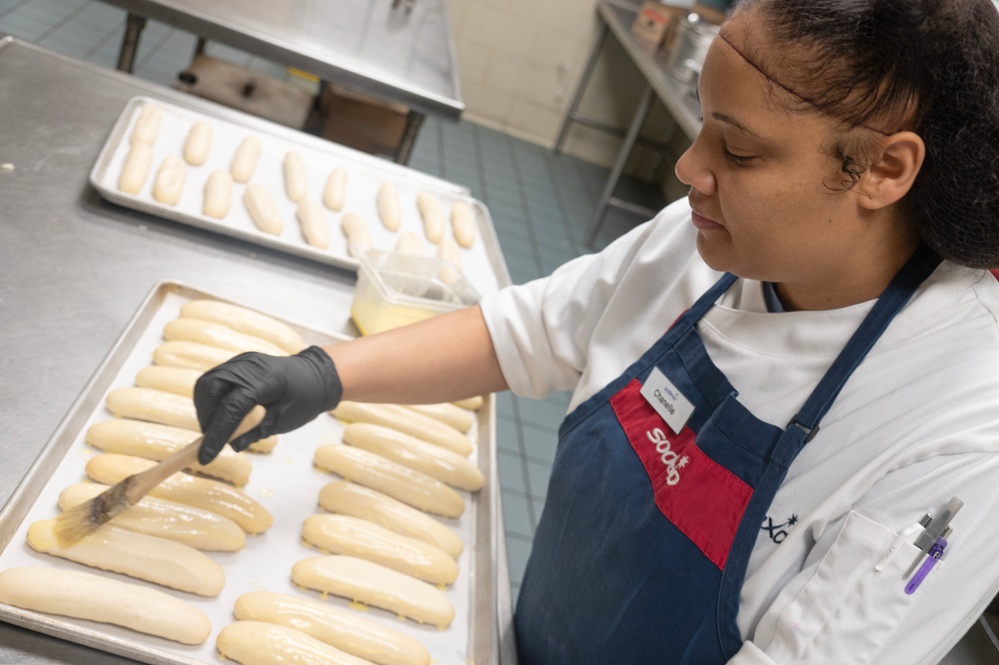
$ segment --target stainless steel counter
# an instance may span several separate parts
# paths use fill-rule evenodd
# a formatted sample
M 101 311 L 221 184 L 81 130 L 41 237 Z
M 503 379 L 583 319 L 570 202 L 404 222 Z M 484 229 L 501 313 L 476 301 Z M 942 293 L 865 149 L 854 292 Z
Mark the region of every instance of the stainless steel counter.
M 445 0 L 418 0 L 409 13 L 392 9 L 393 0 L 270 0 L 263 2 L 228 0 L 102 0 L 130 12 L 118 67 L 129 72 L 145 19 L 157 20 L 212 41 L 217 41 L 286 66 L 295 67 L 331 82 L 340 83 L 422 112 L 457 120 L 463 112 L 452 32 Z
M 0 311 L 0 420 L 5 438 L 0 445 L 0 507 L 6 501 L 154 285 L 163 280 L 179 280 L 331 333 L 356 334 L 348 315 L 355 274 L 128 210 L 105 202 L 88 185 L 88 173 L 127 99 L 145 94 L 195 109 L 206 108 L 207 102 L 115 72 L 81 63 L 7 37 L 0 39 L 0 119 Z M 0 623 L 0 663 L 40 664 L 127 663 L 126 659 Z

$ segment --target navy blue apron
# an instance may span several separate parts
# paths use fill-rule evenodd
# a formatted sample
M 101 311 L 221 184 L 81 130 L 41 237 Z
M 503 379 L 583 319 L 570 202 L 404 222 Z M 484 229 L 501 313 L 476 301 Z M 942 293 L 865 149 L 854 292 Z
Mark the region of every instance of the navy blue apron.
M 694 325 L 737 278 L 727 273 L 670 327 L 669 331 L 620 377 L 578 407 L 562 423 L 546 501 L 518 599 L 515 622 L 520 665 L 722 665 L 740 649 L 743 640 L 736 621 L 746 568 L 766 513 L 793 459 L 817 431 L 820 421 L 851 374 L 922 281 L 935 269 L 940 259 L 921 247 L 891 282 L 793 420 L 783 429 L 757 419 L 737 399 L 737 392 L 710 359 Z M 694 406 L 693 413 L 677 435 L 638 391 L 657 367 Z

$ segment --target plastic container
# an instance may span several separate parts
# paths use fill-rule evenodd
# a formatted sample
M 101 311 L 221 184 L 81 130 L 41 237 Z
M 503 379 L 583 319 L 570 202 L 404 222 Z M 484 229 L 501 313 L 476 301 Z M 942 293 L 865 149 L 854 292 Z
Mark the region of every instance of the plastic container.
M 376 250 L 370 250 L 361 256 L 351 313 L 352 320 L 363 335 L 374 334 L 476 304 L 481 298 L 456 265 L 441 259 Z

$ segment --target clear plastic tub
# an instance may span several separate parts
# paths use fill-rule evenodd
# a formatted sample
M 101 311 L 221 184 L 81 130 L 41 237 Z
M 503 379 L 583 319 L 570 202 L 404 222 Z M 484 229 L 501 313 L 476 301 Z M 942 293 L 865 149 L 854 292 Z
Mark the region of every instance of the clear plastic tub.
M 352 320 L 363 335 L 371 335 L 479 303 L 480 296 L 455 264 L 440 259 L 378 250 L 370 250 L 361 256 L 351 313 Z

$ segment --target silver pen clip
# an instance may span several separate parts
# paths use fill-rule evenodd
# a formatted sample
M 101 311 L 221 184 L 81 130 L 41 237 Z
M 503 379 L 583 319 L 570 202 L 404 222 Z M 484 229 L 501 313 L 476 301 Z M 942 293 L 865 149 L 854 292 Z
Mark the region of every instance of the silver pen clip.
M 903 579 L 908 579 L 918 567 L 923 558 L 929 554 L 930 549 L 948 526 L 950 522 L 963 505 L 963 501 L 956 497 L 952 497 L 938 516 L 928 520 L 923 531 L 913 543 L 920 551 L 915 560 L 904 575 Z

